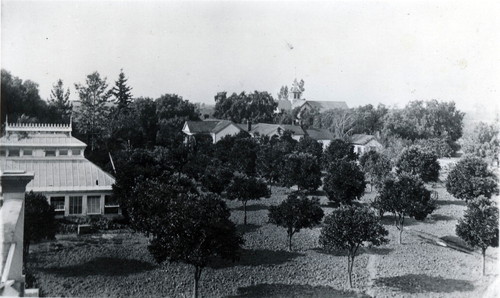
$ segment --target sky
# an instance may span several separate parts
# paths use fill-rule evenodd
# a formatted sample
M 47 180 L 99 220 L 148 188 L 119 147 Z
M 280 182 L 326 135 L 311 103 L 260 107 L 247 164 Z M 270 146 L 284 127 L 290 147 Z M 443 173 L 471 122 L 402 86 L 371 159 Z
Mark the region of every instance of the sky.
M 275 96 L 282 85 L 290 86 L 295 78 L 305 80 L 304 97 L 310 100 L 344 101 L 351 107 L 380 103 L 402 107 L 411 100 L 430 100 L 455 101 L 459 109 L 482 111 L 487 114 L 498 110 L 500 73 L 500 41 L 498 37 L 500 5 L 495 2 L 455 1 L 332 1 L 328 2 L 210 1 L 186 2 L 158 1 L 1 1 L 1 66 L 23 80 L 29 79 L 38 83 L 42 98 L 48 98 L 53 84 L 60 78 L 72 92 L 71 99 L 77 100 L 74 83 L 84 83 L 88 74 L 98 71 L 112 86 L 122 68 L 129 81 L 133 95 L 156 98 L 165 93 L 176 93 L 193 102 L 213 103 L 216 92 L 267 91 Z

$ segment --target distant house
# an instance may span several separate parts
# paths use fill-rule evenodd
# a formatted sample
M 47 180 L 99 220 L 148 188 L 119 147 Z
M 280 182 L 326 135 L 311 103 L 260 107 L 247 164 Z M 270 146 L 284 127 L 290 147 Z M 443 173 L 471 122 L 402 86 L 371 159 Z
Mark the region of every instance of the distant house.
M 104 214 L 114 216 L 121 213 L 119 206 L 112 198 L 112 186 L 115 182 L 114 177 L 107 173 L 84 157 L 84 152 L 86 144 L 71 136 L 72 129 L 71 125 L 55 124 L 13 124 L 5 122 L 5 134 L 0 140 L 0 170 L 5 171 L 29 171 L 35 174 L 34 179 L 27 184 L 26 190 L 41 193 L 46 196 L 58 216 L 73 216 L 96 215 Z
M 372 135 L 362 134 L 355 134 L 350 137 L 350 141 L 353 146 L 353 149 L 355 153 L 362 154 L 366 152 L 374 150 L 375 151 L 380 151 L 383 147 L 383 145 L 378 141 L 376 137 Z
M 188 138 L 197 135 L 206 135 L 212 138 L 214 144 L 225 136 L 230 135 L 236 135 L 242 130 L 239 126 L 228 120 L 220 120 L 208 119 L 210 120 L 198 121 L 186 121 L 183 127 L 182 132 L 187 135 Z
M 324 150 L 325 149 L 330 145 L 331 141 L 335 138 L 333 134 L 330 131 L 326 129 L 311 128 L 306 130 L 306 134 L 311 138 L 322 144 Z
M 346 102 L 342 101 L 318 101 L 304 100 L 304 101 L 300 103 L 299 108 L 300 106 L 298 115 L 308 110 L 316 109 L 317 110 L 321 113 L 332 109 L 348 109 Z
M 292 138 L 298 141 L 307 134 L 300 126 L 295 125 L 273 124 L 262 123 L 258 123 L 254 125 L 250 124 L 239 124 L 240 128 L 247 130 L 252 137 L 266 136 L 270 137 L 277 136 L 281 136 L 286 130 L 291 131 L 292 135 Z

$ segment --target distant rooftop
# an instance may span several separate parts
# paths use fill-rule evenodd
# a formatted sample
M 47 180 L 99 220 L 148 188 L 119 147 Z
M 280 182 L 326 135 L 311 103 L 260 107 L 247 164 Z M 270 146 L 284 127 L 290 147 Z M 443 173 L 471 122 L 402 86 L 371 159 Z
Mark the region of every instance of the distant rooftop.
M 41 133 L 31 134 L 24 136 L 17 134 L 8 134 L 0 138 L 0 146 L 3 147 L 76 147 L 85 148 L 86 144 L 76 138 L 63 133 L 50 133 L 45 132 Z
M 316 108 L 321 112 L 332 109 L 348 109 L 346 102 L 342 101 L 315 101 L 307 100 L 302 104 L 309 104 L 311 107 Z
M 72 133 L 72 124 L 59 124 L 37 123 L 9 123 L 6 121 L 5 125 L 5 129 L 6 133 L 21 132 L 40 132 L 61 133 Z

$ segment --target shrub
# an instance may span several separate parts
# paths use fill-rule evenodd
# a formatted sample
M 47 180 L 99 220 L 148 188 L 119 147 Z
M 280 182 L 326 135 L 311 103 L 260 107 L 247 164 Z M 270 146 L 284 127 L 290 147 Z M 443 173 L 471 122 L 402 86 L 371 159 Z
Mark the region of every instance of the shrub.
M 411 146 L 404 150 L 396 162 L 397 172 L 400 173 L 404 172 L 409 173 L 413 175 L 418 175 L 425 182 L 438 181 L 439 175 L 440 166 L 437 160 L 437 156 L 429 152 L 424 151 L 421 147 L 417 146 Z
M 364 174 L 359 167 L 354 161 L 340 160 L 341 161 L 334 162 L 329 165 L 327 174 L 324 179 L 323 184 L 324 184 L 323 188 L 326 193 L 328 198 L 337 206 L 341 204 L 351 204 L 352 201 L 361 197 L 364 192 L 366 185 Z

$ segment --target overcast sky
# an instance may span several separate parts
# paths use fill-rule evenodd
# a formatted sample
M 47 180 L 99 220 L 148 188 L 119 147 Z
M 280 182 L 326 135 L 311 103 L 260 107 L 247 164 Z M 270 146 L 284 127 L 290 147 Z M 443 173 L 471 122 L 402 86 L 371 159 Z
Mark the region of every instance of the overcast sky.
M 290 85 L 295 77 L 305 81 L 305 98 L 313 100 L 342 100 L 352 107 L 368 103 L 404 106 L 408 101 L 436 99 L 456 102 L 459 108 L 469 110 L 479 104 L 491 111 L 498 108 L 500 73 L 500 41 L 498 34 L 500 26 L 500 6 L 492 2 L 381 1 L 305 2 L 157 2 L 147 1 L 111 2 L 9 1 L 2 0 L 1 26 L 2 40 L 2 68 L 9 70 L 13 75 L 39 83 L 41 96 L 47 99 L 53 83 L 60 78 L 72 89 L 72 99 L 77 99 L 73 83 L 85 82 L 85 76 L 96 70 L 112 85 L 123 68 L 135 95 L 156 98 L 165 93 L 176 93 L 194 102 L 212 103 L 216 92 L 269 91 L 275 96 L 282 85 Z

